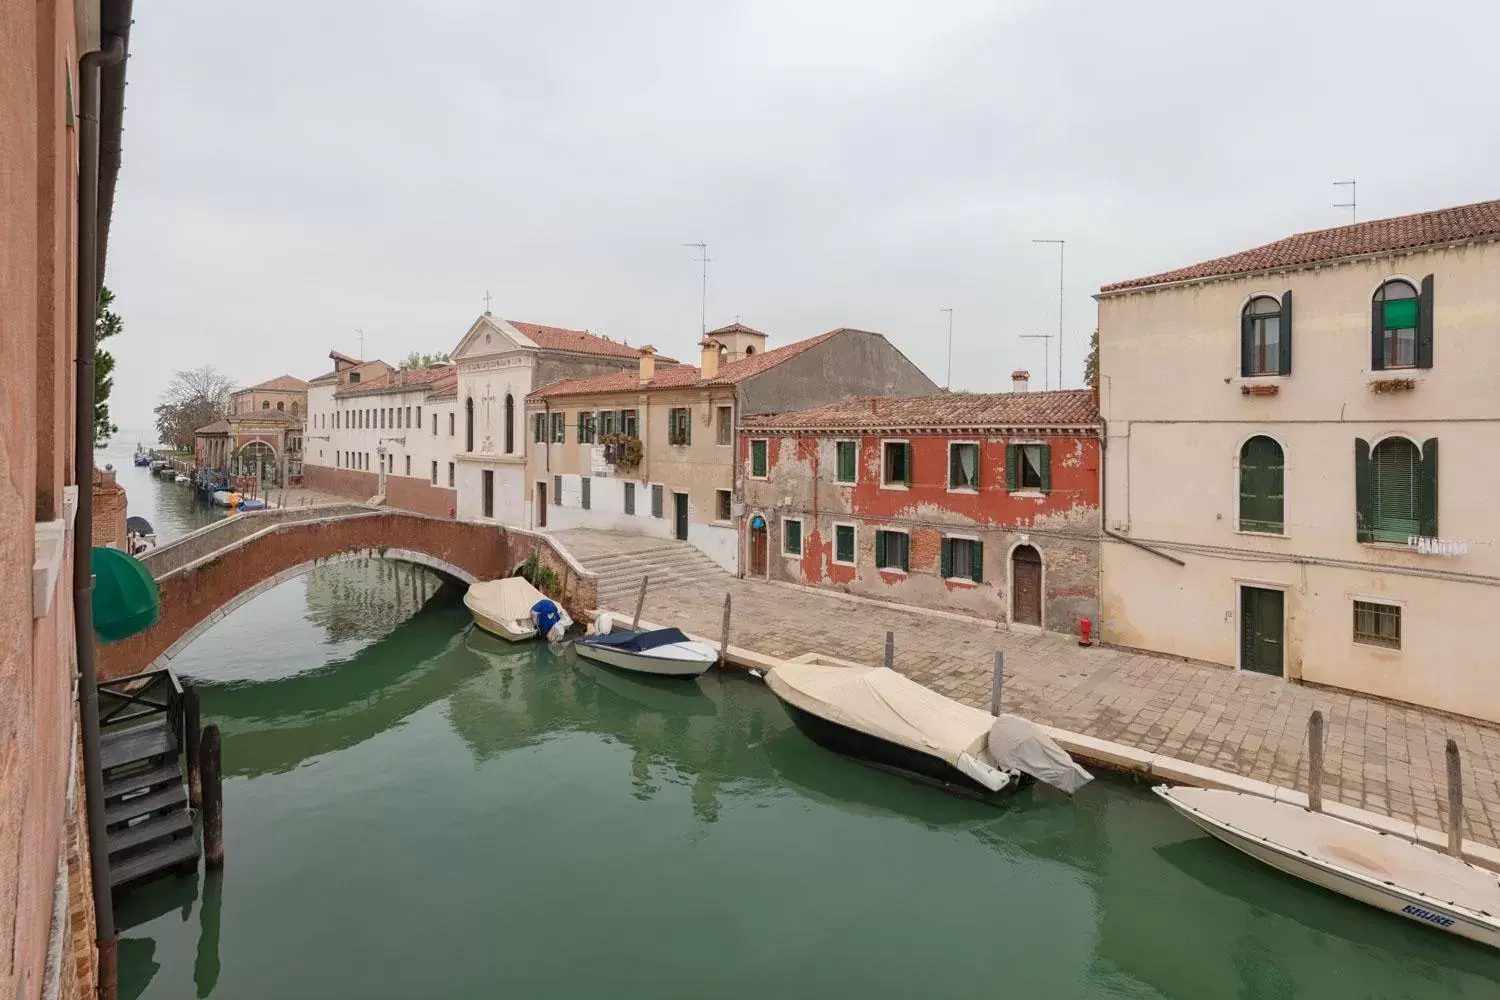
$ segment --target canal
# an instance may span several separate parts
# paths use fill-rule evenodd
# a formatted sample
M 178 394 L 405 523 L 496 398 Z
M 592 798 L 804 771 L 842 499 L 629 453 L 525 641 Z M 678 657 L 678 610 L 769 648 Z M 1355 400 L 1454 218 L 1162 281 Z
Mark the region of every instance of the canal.
M 202 687 L 205 720 L 223 727 L 227 867 L 212 877 L 170 879 L 138 889 L 120 902 L 121 996 L 153 998 L 792 997 L 1242 998 L 1497 997 L 1500 957 L 1284 878 L 1201 836 L 1137 785 L 1099 779 L 1073 799 L 1031 789 L 1001 810 L 948 797 L 830 755 L 803 739 L 762 684 L 747 677 L 709 675 L 697 682 L 646 683 L 534 645 L 509 646 L 470 631 L 464 608 L 423 569 L 381 561 L 321 568 L 249 602 L 203 636 L 174 663 Z
M 113 465 L 117 481 L 127 492 L 128 515 L 145 517 L 155 529 L 159 545 L 226 516 L 227 511 L 214 506 L 187 485 L 152 475 L 148 468 L 134 466 L 133 459 L 136 439 L 144 435 L 123 435 L 117 437 L 96 455 L 97 466 Z

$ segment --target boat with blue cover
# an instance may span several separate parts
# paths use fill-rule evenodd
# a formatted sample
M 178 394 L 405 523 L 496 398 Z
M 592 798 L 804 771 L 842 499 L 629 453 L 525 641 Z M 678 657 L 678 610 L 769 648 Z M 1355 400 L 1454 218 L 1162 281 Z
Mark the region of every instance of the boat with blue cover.
M 600 614 L 595 634 L 576 639 L 574 645 L 579 655 L 596 662 L 621 669 L 662 676 L 698 677 L 718 660 L 718 651 L 710 644 L 692 640 L 677 627 L 642 631 L 615 630 L 608 614 Z

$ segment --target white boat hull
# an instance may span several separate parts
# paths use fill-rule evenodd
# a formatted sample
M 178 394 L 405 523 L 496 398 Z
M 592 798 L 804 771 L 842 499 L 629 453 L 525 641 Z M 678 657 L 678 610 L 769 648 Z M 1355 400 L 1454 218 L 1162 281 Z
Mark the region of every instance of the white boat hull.
M 524 623 L 520 621 L 503 621 L 495 619 L 485 614 L 468 601 L 466 596 L 465 602 L 476 626 L 488 633 L 509 641 L 515 642 L 533 639 L 539 634 L 534 623 L 529 617 Z
M 645 652 L 633 652 L 581 643 L 574 644 L 579 655 L 604 665 L 637 672 L 663 676 L 696 677 L 707 671 L 717 660 L 718 654 L 714 647 L 701 642 L 687 642 L 660 646 Z
M 1159 787 L 1152 789 L 1181 815 L 1218 840 L 1284 873 L 1382 910 L 1473 941 L 1500 948 L 1500 921 L 1449 904 L 1425 894 L 1406 890 L 1394 883 L 1377 881 L 1362 874 L 1259 837 L 1252 836 L 1174 798 L 1169 788 Z M 1300 807 L 1286 806 L 1301 812 Z

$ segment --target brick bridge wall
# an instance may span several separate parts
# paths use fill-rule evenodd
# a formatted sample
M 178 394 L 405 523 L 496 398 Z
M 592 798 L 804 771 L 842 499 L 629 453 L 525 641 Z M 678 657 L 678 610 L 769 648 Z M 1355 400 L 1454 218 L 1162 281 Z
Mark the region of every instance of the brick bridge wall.
M 309 520 L 259 520 L 261 530 L 240 534 L 256 519 L 242 514 L 190 535 L 175 547 L 180 550 L 161 566 L 148 564 L 160 588 L 161 615 L 157 625 L 133 637 L 99 647 L 101 680 L 136 674 L 171 656 L 240 603 L 325 561 L 376 556 L 424 564 L 463 582 L 492 579 L 507 574 L 534 552 L 563 581 L 563 594 L 555 595 L 576 620 L 597 604 L 597 577 L 557 550 L 547 536 L 491 525 L 440 519 L 400 511 L 355 507 L 324 507 L 325 516 Z M 214 529 L 238 521 L 234 528 Z

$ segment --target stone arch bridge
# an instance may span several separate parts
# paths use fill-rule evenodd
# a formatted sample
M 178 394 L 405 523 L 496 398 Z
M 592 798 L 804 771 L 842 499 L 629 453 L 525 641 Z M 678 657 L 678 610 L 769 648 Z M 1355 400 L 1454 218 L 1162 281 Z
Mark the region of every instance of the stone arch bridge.
M 562 601 L 576 619 L 597 604 L 597 578 L 545 535 L 496 524 L 452 520 L 361 504 L 337 504 L 235 514 L 152 550 L 141 559 L 158 584 L 161 608 L 158 623 L 133 637 L 99 647 L 100 677 L 108 681 L 167 665 L 174 656 L 217 621 L 256 596 L 319 565 L 375 557 L 424 565 L 460 585 L 504 576 L 533 554 L 562 581 Z

